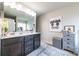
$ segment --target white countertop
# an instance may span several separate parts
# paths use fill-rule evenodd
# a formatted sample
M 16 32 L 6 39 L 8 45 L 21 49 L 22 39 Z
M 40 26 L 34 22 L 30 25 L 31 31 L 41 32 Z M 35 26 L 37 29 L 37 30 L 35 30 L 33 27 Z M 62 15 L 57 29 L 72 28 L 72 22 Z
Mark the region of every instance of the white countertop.
M 24 36 L 29 35 L 39 34 L 41 32 L 31 32 L 33 33 L 30 32 L 28 33 L 16 33 L 13 35 L 9 35 L 1 37 L 0 39 L 4 39 L 11 38 Z

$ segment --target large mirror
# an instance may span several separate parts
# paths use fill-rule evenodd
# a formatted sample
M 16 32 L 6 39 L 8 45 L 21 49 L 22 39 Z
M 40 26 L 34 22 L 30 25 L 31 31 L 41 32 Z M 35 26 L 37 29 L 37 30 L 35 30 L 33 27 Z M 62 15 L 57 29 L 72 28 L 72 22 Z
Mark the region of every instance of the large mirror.
M 28 14 L 22 11 L 18 10 L 14 9 L 16 8 L 12 8 L 9 6 L 4 6 L 4 14 L 3 27 L 4 32 L 18 32 L 29 31 L 33 31 L 34 29 L 35 23 L 34 20 L 35 22 L 35 17 Z
M 17 31 L 33 31 L 33 29 L 34 17 L 28 16 L 20 16 L 22 17 L 19 16 L 15 19 L 17 19 L 16 23 L 17 21 Z
M 0 36 L 1 38 L 2 29 L 2 25 L 3 13 L 3 2 L 0 2 Z

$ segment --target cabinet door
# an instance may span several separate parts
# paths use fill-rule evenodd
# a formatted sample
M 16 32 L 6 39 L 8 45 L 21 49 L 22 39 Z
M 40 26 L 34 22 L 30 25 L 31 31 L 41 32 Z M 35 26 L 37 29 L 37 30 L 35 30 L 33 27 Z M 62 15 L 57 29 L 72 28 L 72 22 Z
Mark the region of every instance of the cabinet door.
M 57 48 L 62 49 L 62 39 L 60 37 L 56 37 L 54 38 L 53 39 L 53 46 Z
M 35 34 L 34 37 L 34 49 L 35 49 L 39 48 L 40 44 L 40 34 Z
M 21 56 L 23 51 L 22 46 L 22 42 L 23 38 L 19 37 L 20 38 L 14 38 L 19 41 L 16 42 L 14 41 L 15 42 L 11 44 L 11 43 L 7 45 L 2 45 L 1 51 L 2 50 L 1 52 L 2 56 Z M 9 40 L 10 40 L 10 39 L 9 38 Z M 3 40 L 3 42 L 4 42 L 4 41 Z
M 5 56 L 14 56 L 21 55 L 21 44 L 19 43 L 15 43 L 17 44 L 13 44 L 8 46 L 2 47 L 2 55 Z
M 32 52 L 33 50 L 33 35 L 28 35 L 30 36 L 26 36 L 25 39 L 25 55 L 26 55 Z

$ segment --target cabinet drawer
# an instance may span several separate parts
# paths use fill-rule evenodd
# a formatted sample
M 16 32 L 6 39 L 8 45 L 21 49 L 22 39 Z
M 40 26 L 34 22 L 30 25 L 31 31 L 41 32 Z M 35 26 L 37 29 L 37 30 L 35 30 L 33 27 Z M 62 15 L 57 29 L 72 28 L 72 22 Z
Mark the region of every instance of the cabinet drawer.
M 74 43 L 70 42 L 63 42 L 64 44 L 62 45 L 67 46 L 69 46 L 73 48 L 74 48 Z
M 68 36 L 64 36 L 64 38 L 65 38 L 75 39 L 74 35 L 73 37 Z
M 76 34 L 64 34 L 64 37 L 73 37 L 74 39 L 75 35 Z
M 64 46 L 64 49 L 74 52 L 75 49 L 68 45 L 69 46 L 65 45 L 67 46 Z
M 63 42 L 74 42 L 74 38 L 72 38 L 64 37 L 63 40 Z

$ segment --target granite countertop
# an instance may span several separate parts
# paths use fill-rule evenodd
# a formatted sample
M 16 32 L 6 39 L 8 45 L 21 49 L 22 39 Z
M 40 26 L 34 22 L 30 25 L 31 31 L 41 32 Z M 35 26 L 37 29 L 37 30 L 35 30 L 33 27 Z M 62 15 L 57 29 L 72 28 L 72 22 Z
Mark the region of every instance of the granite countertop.
M 31 33 L 16 33 L 12 35 L 2 36 L 0 39 L 4 39 L 11 38 L 24 36 L 29 35 L 39 34 L 41 32 L 31 32 L 33 33 L 29 32 Z

